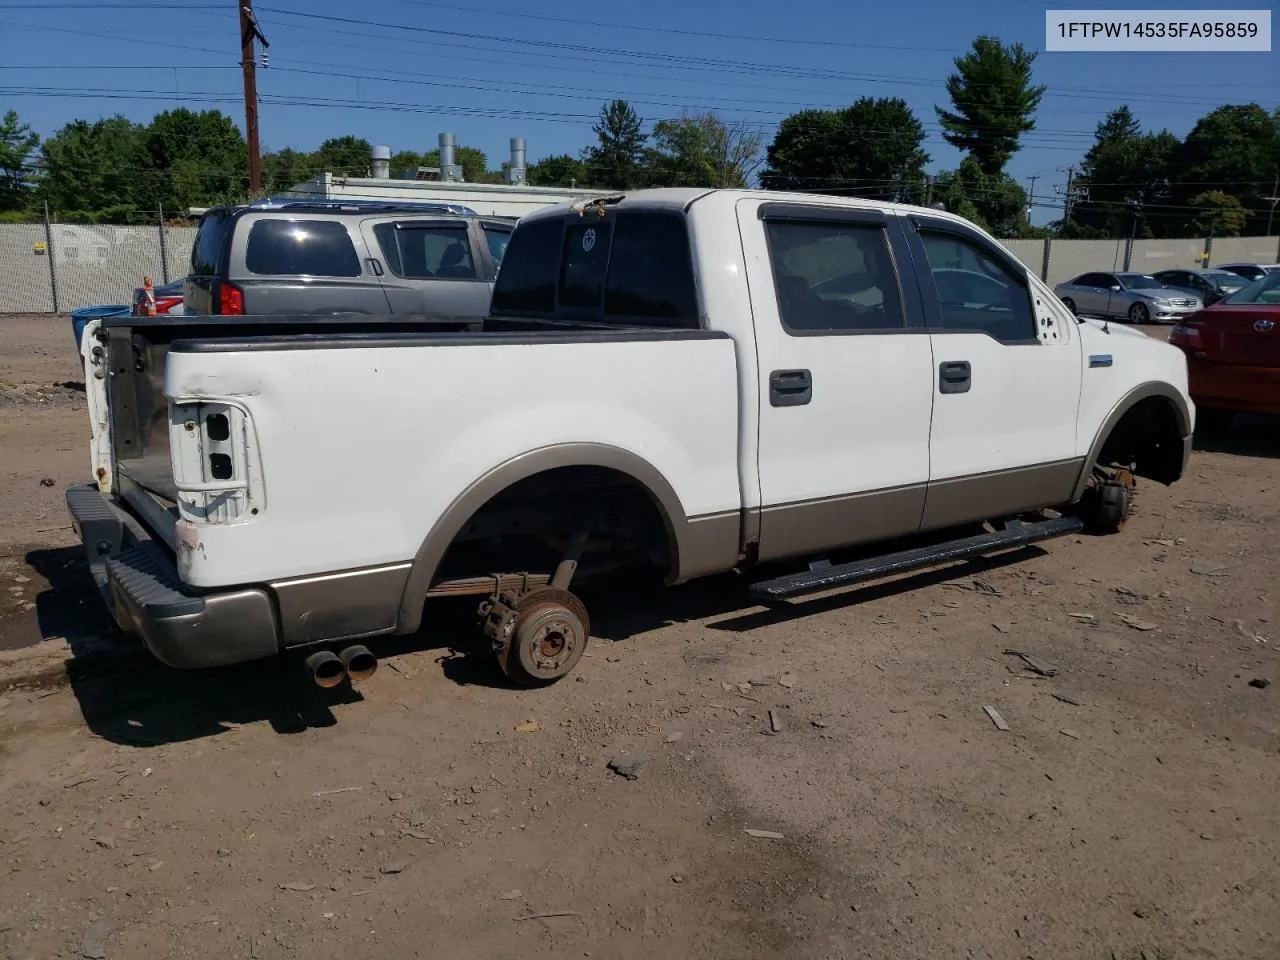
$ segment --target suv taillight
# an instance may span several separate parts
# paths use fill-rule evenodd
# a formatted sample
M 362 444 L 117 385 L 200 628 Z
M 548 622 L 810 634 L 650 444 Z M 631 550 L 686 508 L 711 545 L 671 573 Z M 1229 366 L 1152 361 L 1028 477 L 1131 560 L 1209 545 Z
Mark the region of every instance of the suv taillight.
M 244 315 L 244 305 L 243 292 L 233 284 L 222 280 L 218 285 L 218 297 L 219 315 Z
M 1169 341 L 1172 345 L 1180 347 L 1186 350 L 1199 350 L 1203 348 L 1201 333 L 1202 321 L 1188 320 L 1177 324 L 1172 328 Z

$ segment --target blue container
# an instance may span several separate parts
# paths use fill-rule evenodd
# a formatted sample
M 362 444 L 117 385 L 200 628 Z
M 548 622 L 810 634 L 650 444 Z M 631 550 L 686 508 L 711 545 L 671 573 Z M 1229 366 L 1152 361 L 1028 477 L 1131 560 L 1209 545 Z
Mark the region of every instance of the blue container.
M 106 317 L 125 316 L 131 314 L 131 307 L 127 305 L 100 305 L 76 309 L 71 312 L 71 322 L 78 352 L 80 350 L 84 329 L 90 321 Z

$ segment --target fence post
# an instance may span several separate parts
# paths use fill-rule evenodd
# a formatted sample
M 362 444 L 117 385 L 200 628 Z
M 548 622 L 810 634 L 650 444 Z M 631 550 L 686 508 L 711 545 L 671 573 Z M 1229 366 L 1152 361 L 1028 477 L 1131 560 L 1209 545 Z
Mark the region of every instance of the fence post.
M 162 203 L 158 203 L 158 223 L 162 282 L 166 285 L 169 281 L 169 274 Z
M 46 237 L 46 245 L 49 267 L 52 303 L 54 314 L 59 313 L 58 292 L 55 263 L 55 254 L 48 205 L 47 201 L 44 201 L 44 222 Z
M 1042 258 L 1041 274 L 1040 279 L 1047 284 L 1050 262 L 1050 255 L 1052 239 L 1047 237 L 1044 240 Z

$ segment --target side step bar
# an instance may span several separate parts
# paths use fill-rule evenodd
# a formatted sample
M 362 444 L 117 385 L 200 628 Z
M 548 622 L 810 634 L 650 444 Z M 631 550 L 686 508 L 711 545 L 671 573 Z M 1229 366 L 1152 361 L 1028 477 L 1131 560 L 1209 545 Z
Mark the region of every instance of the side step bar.
M 1081 531 L 1084 523 L 1074 516 L 1025 524 L 1018 521 L 1006 523 L 1005 529 L 938 544 L 782 576 L 753 584 L 749 587 L 749 597 L 762 601 L 777 600 L 882 578 L 919 569 L 942 565 Z

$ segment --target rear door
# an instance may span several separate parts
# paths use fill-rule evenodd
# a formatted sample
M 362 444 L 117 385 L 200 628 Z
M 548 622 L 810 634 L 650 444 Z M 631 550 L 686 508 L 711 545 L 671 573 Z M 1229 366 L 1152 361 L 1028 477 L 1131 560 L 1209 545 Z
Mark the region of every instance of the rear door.
M 742 200 L 737 206 L 759 359 L 760 389 L 758 467 L 762 501 L 758 554 L 761 560 L 819 552 L 842 545 L 899 536 L 919 529 L 929 471 L 929 434 L 932 402 L 933 356 L 898 218 L 883 210 Z
M 1105 315 L 1107 308 L 1107 293 L 1105 277 L 1096 273 L 1088 273 L 1077 278 L 1072 294 L 1076 301 L 1077 312 L 1091 316 L 1100 316 Z
M 931 373 L 933 408 L 929 446 L 930 479 L 922 526 L 931 529 L 993 518 L 1068 501 L 1082 466 L 1075 454 L 1082 360 L 1075 324 L 1059 300 L 1033 287 L 1025 267 L 982 233 L 955 221 L 913 215 L 912 250 L 921 285 L 936 367 Z
M 454 217 L 435 219 L 382 219 L 364 221 L 362 229 L 374 269 L 380 272 L 380 279 L 392 312 L 398 314 L 482 317 L 488 312 L 492 276 L 487 249 L 482 248 L 474 225 L 466 219 Z

